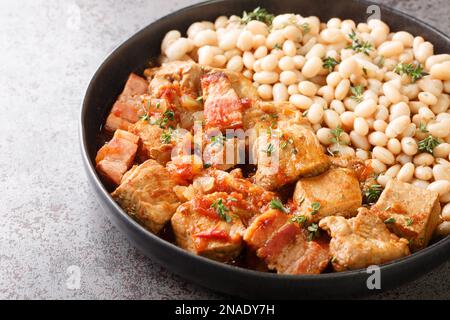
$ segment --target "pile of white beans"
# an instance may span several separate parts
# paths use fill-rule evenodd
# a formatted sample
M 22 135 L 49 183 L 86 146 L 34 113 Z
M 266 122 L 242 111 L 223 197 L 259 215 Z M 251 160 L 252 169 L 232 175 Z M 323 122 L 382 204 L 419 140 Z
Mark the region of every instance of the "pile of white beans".
M 168 32 L 161 45 L 162 53 L 161 62 L 180 60 L 192 60 L 204 65 L 240 72 L 247 78 L 252 80 L 261 98 L 265 100 L 289 101 L 305 112 L 325 150 L 343 155 L 352 155 L 371 162 L 379 184 L 383 186 L 391 179 L 397 179 L 439 193 L 442 207 L 442 222 L 436 231 L 441 236 L 450 234 L 450 112 L 450 54 L 434 54 L 433 44 L 404 31 L 391 32 L 389 26 L 379 20 L 373 19 L 364 24 L 332 17 L 326 24 L 313 16 L 307 17 L 291 14 L 275 16 L 271 27 L 256 20 L 244 25 L 238 16 L 218 17 L 215 22 L 196 22 L 190 26 L 184 38 L 178 30 Z M 399 75 L 393 71 L 399 63 L 420 63 L 427 75 L 414 83 L 408 75 Z M 348 48 L 351 43 L 349 36 L 353 29 L 358 38 L 373 45 L 368 55 Z M 431 135 L 442 142 L 434 149 L 432 154 L 418 151 L 418 142 Z M 360 102 L 352 98 L 351 86 L 364 85 L 364 91 Z M 323 67 L 323 60 L 329 56 L 340 62 L 331 72 Z M 333 143 L 333 129 L 340 127 L 344 130 L 339 139 L 341 143 Z

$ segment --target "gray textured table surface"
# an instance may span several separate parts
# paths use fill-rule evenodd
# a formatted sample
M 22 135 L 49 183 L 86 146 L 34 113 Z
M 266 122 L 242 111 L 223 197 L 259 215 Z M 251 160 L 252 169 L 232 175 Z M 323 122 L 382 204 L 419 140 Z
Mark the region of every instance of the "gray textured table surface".
M 161 16 L 198 1 L 192 0 L 123 1 L 103 0 L 94 1 L 24 0 L 20 1 L 4 0 L 0 2 L 0 104 L 2 119 L 0 130 L 0 224 L 0 298 L 55 299 L 70 298 L 81 299 L 88 298 L 111 299 L 133 298 L 142 299 L 221 298 L 222 296 L 184 281 L 142 255 L 128 243 L 126 238 L 109 223 L 88 185 L 79 154 L 77 125 L 80 104 L 88 82 L 98 66 L 110 51 L 134 32 Z M 373 296 L 377 298 L 450 298 L 450 262 L 421 279 L 395 290 Z M 450 6 L 447 0 L 432 0 L 424 4 L 423 0 L 401 1 L 388 0 L 384 2 L 423 19 L 446 33 L 450 33 Z M 81 275 L 80 289 L 70 290 L 77 282 L 71 282 L 77 274 Z

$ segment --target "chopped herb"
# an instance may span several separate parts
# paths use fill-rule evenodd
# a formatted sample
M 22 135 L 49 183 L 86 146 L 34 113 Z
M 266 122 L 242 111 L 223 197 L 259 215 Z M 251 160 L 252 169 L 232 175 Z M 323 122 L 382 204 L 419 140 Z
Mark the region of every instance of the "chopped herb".
M 366 200 L 368 204 L 372 204 L 376 202 L 379 198 L 383 190 L 383 188 L 382 186 L 378 184 L 373 184 L 375 185 L 371 185 L 364 193 Z
M 266 150 L 263 152 L 266 152 L 269 157 L 272 155 L 275 150 L 275 148 L 273 144 L 271 143 L 270 142 L 267 146 Z
M 333 71 L 335 66 L 339 64 L 339 62 L 335 59 L 331 57 L 327 57 L 323 59 L 323 68 L 327 69 L 330 73 L 331 72 Z
M 364 66 L 362 69 L 364 74 L 367 76 L 368 74 L 367 70 Z
M 363 99 L 364 87 L 363 85 L 358 85 L 353 87 L 351 87 L 350 90 L 352 94 L 351 98 L 357 102 L 359 103 L 362 102 Z
M 164 129 L 169 121 L 173 121 L 174 119 L 175 114 L 174 113 L 172 110 L 168 110 L 164 112 L 163 117 L 162 117 L 157 120 L 156 120 L 154 124 L 159 126 Z
M 144 115 L 140 117 L 140 120 L 144 121 L 148 121 L 150 118 L 148 114 L 149 113 L 145 113 Z
M 383 222 L 386 224 L 391 224 L 396 222 L 395 218 L 391 218 L 393 217 L 387 219 Z
M 309 24 L 305 22 L 305 23 L 302 24 L 301 27 L 303 31 L 303 34 L 306 34 L 310 32 L 311 28 Z
M 374 50 L 373 49 L 373 45 L 371 43 L 363 41 L 357 36 L 354 30 L 351 31 L 353 32 L 348 35 L 351 40 L 352 40 L 352 44 L 346 48 L 352 48 L 355 52 L 360 52 L 366 54 L 366 55 L 370 55 L 370 51 Z
M 413 224 L 413 220 L 411 218 L 407 218 L 406 220 L 406 224 L 407 226 L 411 226 Z
M 229 197 L 228 200 L 233 202 L 237 202 L 239 200 L 234 197 Z
M 331 139 L 331 142 L 337 144 L 346 144 L 340 139 L 342 134 L 344 131 L 340 125 L 338 125 L 335 129 L 331 130 L 331 132 L 333 136 Z
M 331 260 L 331 264 L 332 263 L 336 262 L 337 259 L 334 255 Z
M 319 236 L 320 234 L 319 226 L 315 223 L 312 223 L 307 229 L 309 233 L 308 237 L 308 241 L 312 241 L 314 238 Z
M 277 43 L 277 45 L 276 43 L 273 47 L 273 49 L 281 50 L 282 49 L 281 45 Z
M 206 169 L 207 169 L 211 167 L 212 165 L 213 164 L 206 163 L 202 166 Z
M 322 205 L 318 202 L 314 202 L 311 204 L 311 208 L 312 210 L 310 214 L 312 215 L 316 215 L 318 213 L 321 206 Z
M 159 102 L 156 103 L 156 108 L 159 109 L 161 105 L 161 103 Z
M 173 128 L 169 128 L 168 131 L 164 130 L 161 136 L 161 141 L 165 144 L 170 144 L 170 143 L 172 139 Z
M 428 153 L 433 154 L 433 152 L 434 148 L 440 144 L 442 143 L 436 138 L 431 135 L 426 138 L 422 140 L 418 143 L 418 147 L 419 151 Z
M 203 102 L 203 96 L 200 96 L 196 98 L 196 101 L 199 102 Z
M 429 74 L 423 71 L 423 67 L 420 63 L 415 65 L 416 64 L 408 63 L 400 63 L 394 68 L 394 72 L 400 75 L 406 74 L 407 75 L 411 77 L 412 82 L 416 82 L 416 81 L 424 76 L 428 75 Z
M 243 12 L 243 16 L 241 19 L 242 23 L 246 24 L 253 20 L 256 20 L 264 23 L 270 26 L 271 25 L 274 18 L 274 15 L 269 13 L 266 9 L 260 7 L 256 7 L 253 11 L 248 13 L 245 11 Z
M 297 224 L 303 225 L 307 220 L 307 218 L 303 215 L 294 215 L 290 220 L 290 222 L 295 223 L 299 223 Z
M 224 199 L 218 199 L 213 203 L 211 204 L 211 208 L 214 208 L 216 212 L 222 220 L 227 221 L 225 222 L 229 223 L 233 220 L 232 219 L 228 213 L 230 210 L 224 205 L 223 200 Z
M 290 211 L 289 209 L 284 207 L 281 201 L 277 199 L 272 199 L 270 202 L 269 207 L 272 209 L 274 209 L 282 211 L 284 213 L 289 213 Z
M 420 131 L 424 133 L 428 133 L 429 131 L 428 132 L 426 124 L 422 123 L 420 123 L 419 128 Z
M 339 154 L 339 151 L 337 150 L 332 150 L 329 148 L 327 148 L 327 150 L 328 154 L 329 154 L 333 157 Z
M 279 115 L 275 113 L 274 114 L 270 114 L 270 117 L 273 119 L 278 119 L 279 117 Z
M 285 149 L 288 145 L 289 144 L 293 144 L 294 142 L 292 138 L 290 137 L 286 139 L 283 139 L 280 144 L 280 148 L 283 149 Z
M 212 146 L 213 146 L 217 144 L 223 145 L 225 138 L 222 134 L 217 134 L 219 135 L 213 136 L 211 138 Z
M 307 117 L 308 113 L 308 110 L 307 110 L 303 112 L 302 115 L 303 117 Z
M 380 55 L 377 60 L 376 63 L 378 67 L 382 68 L 384 66 L 385 62 L 385 57 L 381 55 Z

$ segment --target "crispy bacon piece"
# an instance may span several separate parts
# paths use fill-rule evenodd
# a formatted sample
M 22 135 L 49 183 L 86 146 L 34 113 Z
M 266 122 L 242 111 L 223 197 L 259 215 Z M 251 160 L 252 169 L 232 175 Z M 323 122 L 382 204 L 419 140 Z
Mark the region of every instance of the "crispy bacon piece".
M 217 128 L 222 131 L 228 128 L 238 128 L 242 127 L 242 116 L 243 106 L 239 97 L 233 88 L 230 80 L 224 72 L 216 71 L 212 71 L 201 78 L 201 84 L 203 91 L 205 122 L 206 129 L 213 128 Z
M 109 181 L 115 185 L 119 185 L 124 174 L 132 165 L 134 160 L 138 145 L 139 138 L 133 134 L 122 130 L 117 130 L 114 135 L 113 139 L 101 148 L 98 152 L 96 158 L 96 170 Z
M 322 240 L 315 240 L 309 241 L 307 231 L 296 223 L 290 222 L 291 215 L 288 215 L 278 210 L 270 210 L 257 217 L 247 229 L 244 238 L 247 244 L 254 250 L 256 250 L 257 256 L 263 259 L 269 268 L 283 274 L 319 274 L 325 269 L 329 261 L 329 254 L 327 242 Z
M 105 123 L 105 129 L 110 132 L 113 132 L 117 129 L 127 130 L 130 124 L 136 123 L 139 119 L 139 116 L 142 111 L 139 101 L 140 100 L 135 97 L 147 93 L 149 83 L 145 79 L 140 77 L 133 73 L 131 73 L 126 83 L 123 91 L 115 103 Z

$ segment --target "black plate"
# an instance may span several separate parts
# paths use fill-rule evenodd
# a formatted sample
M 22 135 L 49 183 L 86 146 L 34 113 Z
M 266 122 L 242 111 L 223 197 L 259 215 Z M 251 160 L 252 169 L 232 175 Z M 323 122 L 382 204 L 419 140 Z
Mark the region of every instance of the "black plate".
M 191 254 L 161 239 L 147 231 L 128 216 L 113 200 L 95 172 L 94 165 L 100 131 L 114 101 L 120 92 L 130 72 L 142 73 L 150 58 L 158 56 L 161 41 L 166 32 L 173 29 L 184 31 L 195 21 L 204 20 L 213 20 L 220 15 L 241 15 L 244 10 L 252 10 L 259 5 L 274 13 L 299 13 L 304 16 L 313 15 L 319 16 L 323 22 L 332 17 L 347 18 L 360 22 L 368 18 L 367 8 L 374 3 L 364 1 L 290 0 L 265 0 L 253 1 L 231 0 L 229 1 L 213 1 L 192 6 L 173 13 L 151 24 L 126 41 L 111 54 L 96 72 L 87 90 L 81 112 L 80 136 L 83 159 L 89 180 L 111 220 L 129 239 L 141 251 L 173 272 L 189 280 L 214 290 L 237 296 L 251 298 L 284 298 L 345 297 L 365 295 L 374 292 L 367 288 L 368 273 L 364 270 L 309 276 L 293 276 L 264 273 L 226 265 Z M 429 271 L 450 258 L 450 236 L 425 249 L 410 256 L 382 266 L 381 271 L 381 285 L 383 290 L 397 286 Z M 425 23 L 403 13 L 378 4 L 381 9 L 381 18 L 394 30 L 406 30 L 415 35 L 420 35 L 433 44 L 436 53 L 450 53 L 450 39 L 440 32 Z

